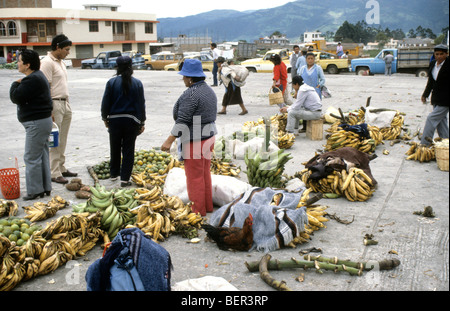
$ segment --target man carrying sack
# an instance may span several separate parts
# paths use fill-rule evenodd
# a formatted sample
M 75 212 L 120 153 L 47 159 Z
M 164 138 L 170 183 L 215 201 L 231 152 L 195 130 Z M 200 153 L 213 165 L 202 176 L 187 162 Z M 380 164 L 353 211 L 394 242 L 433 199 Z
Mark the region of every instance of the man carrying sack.
M 53 103 L 53 110 L 52 115 L 54 122 L 59 128 L 59 146 L 50 149 L 50 161 L 52 182 L 63 184 L 69 183 L 65 177 L 76 177 L 78 173 L 72 173 L 65 168 L 65 153 L 67 142 L 68 134 L 72 118 L 72 111 L 69 102 L 69 97 L 66 66 L 63 60 L 69 55 L 72 42 L 65 35 L 61 34 L 53 38 L 51 46 L 52 50 L 41 62 L 41 70 L 49 81 Z

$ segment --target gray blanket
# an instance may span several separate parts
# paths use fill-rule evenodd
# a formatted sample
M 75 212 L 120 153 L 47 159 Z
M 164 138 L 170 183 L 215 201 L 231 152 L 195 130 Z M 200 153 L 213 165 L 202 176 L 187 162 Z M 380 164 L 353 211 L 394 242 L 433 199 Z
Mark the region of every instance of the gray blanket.
M 302 232 L 304 232 L 304 225 L 308 224 L 308 220 L 305 207 L 296 209 L 302 195 L 306 188 L 301 189 L 298 193 L 292 193 L 282 189 L 260 188 L 255 187 L 242 194 L 232 202 L 222 207 L 213 213 L 210 219 L 210 224 L 219 227 L 242 227 L 250 212 L 253 217 L 253 228 L 254 242 L 250 251 L 256 249 L 259 251 L 268 252 L 284 247 Z M 277 206 L 270 205 L 275 194 L 282 193 L 281 203 Z

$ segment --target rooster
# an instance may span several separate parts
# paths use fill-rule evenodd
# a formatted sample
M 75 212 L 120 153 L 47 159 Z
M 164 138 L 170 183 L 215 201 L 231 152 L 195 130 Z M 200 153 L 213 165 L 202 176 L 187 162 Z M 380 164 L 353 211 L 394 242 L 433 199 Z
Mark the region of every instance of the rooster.
M 253 218 L 251 214 L 250 214 L 245 220 L 242 228 L 232 227 L 228 228 L 224 227 L 215 227 L 211 225 L 207 224 L 203 224 L 202 227 L 207 233 L 207 236 L 216 242 L 220 250 L 225 250 L 232 249 L 240 251 L 248 251 L 252 247 L 253 241 L 253 233 L 252 228 L 253 222 Z

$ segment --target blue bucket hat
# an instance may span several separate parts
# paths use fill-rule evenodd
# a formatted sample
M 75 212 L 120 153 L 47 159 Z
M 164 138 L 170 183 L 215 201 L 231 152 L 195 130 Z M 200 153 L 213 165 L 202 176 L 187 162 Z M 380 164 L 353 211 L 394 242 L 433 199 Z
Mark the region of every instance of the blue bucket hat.
M 185 59 L 182 69 L 179 73 L 181 75 L 188 77 L 206 77 L 205 73 L 203 71 L 202 62 L 196 59 Z

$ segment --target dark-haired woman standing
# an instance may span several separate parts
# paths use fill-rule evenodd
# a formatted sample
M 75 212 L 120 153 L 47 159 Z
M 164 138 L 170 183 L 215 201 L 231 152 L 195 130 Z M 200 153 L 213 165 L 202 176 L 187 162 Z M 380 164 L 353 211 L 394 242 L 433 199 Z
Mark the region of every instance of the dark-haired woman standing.
M 130 179 L 134 163 L 135 142 L 137 137 L 144 132 L 145 128 L 146 115 L 144 91 L 143 86 L 141 81 L 133 77 L 132 61 L 130 57 L 126 56 L 122 56 L 117 59 L 118 68 L 116 76 L 108 81 L 103 98 L 101 112 L 102 118 L 109 132 L 110 138 L 110 175 L 114 179 L 120 176 L 121 180 L 121 187 L 126 187 L 131 185 Z
M 51 175 L 49 157 L 49 150 L 48 139 L 52 129 L 52 113 L 53 105 L 48 81 L 44 75 L 40 70 L 40 62 L 39 55 L 36 51 L 26 49 L 21 52 L 18 58 L 18 70 L 26 76 L 25 78 L 15 81 L 10 88 L 10 98 L 13 103 L 17 104 L 17 111 L 18 119 L 22 124 L 26 131 L 26 137 L 24 157 L 24 161 L 26 165 L 26 180 L 27 196 L 23 197 L 24 200 L 33 200 L 39 197 L 43 198 L 45 194 L 50 195 L 52 187 L 51 182 Z

